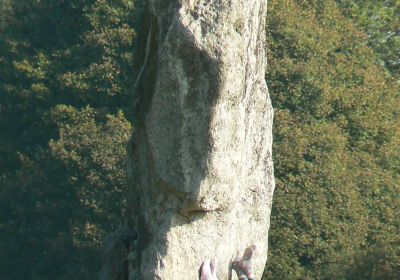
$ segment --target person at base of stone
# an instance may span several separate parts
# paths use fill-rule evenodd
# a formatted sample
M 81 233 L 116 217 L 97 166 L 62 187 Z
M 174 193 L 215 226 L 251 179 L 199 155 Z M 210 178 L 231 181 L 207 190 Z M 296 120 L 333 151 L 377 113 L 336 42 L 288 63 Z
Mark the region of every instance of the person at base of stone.
M 254 273 L 252 267 L 252 256 L 256 249 L 256 245 L 252 245 L 246 249 L 242 257 L 240 257 L 239 251 L 236 257 L 232 263 L 232 268 L 237 274 L 239 280 L 255 280 Z M 218 280 L 216 276 L 216 263 L 215 259 L 206 259 L 203 263 L 200 269 L 200 275 L 199 280 Z

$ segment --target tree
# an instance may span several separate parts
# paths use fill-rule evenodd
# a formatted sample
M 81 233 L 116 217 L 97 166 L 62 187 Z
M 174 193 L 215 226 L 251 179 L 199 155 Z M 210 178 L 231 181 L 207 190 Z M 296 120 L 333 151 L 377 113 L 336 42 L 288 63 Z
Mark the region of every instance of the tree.
M 399 80 L 400 76 L 400 62 L 398 54 L 400 47 L 400 2 L 397 0 L 373 1 L 367 0 L 338 0 L 337 3 L 346 16 L 350 17 L 356 24 L 366 32 L 368 36 L 367 39 L 368 45 L 374 49 L 382 64 Z
M 19 279 L 29 277 L 33 279 L 63 279 L 91 279 L 99 271 L 101 246 L 108 233 L 117 227 L 124 203 L 122 192 L 125 186 L 125 147 L 131 128 L 126 116 L 131 115 L 132 109 L 128 106 L 132 89 L 134 30 L 134 23 L 137 16 L 133 0 L 109 1 L 5 1 L 0 2 L 1 19 L 0 24 L 0 159 L 0 260 L 0 276 L 6 279 Z
M 265 279 L 362 279 L 354 275 L 362 275 L 369 279 L 395 279 L 398 269 L 400 247 L 396 243 L 399 224 L 396 218 L 399 214 L 396 199 L 399 189 L 398 181 L 399 139 L 399 101 L 397 84 L 382 67 L 373 50 L 366 45 L 366 36 L 341 14 L 333 1 L 296 1 L 277 0 L 269 2 L 269 13 L 267 25 L 268 59 L 269 63 L 266 77 L 275 109 L 274 140 L 274 159 L 277 182 L 272 213 L 269 258 Z

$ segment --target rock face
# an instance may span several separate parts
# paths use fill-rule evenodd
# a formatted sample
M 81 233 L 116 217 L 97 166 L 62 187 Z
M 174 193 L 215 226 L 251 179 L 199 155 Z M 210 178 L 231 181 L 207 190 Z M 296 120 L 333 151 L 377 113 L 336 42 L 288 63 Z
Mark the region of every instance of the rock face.
M 128 171 L 130 179 L 127 214 L 130 227 L 135 228 L 137 239 L 129 246 L 127 259 L 118 261 L 128 266 L 116 273 L 110 273 L 102 279 L 175 279 L 198 279 L 198 271 L 204 259 L 215 257 L 218 261 L 218 279 L 228 279 L 230 260 L 240 251 L 253 244 L 258 248 L 254 260 L 256 275 L 260 279 L 266 262 L 269 221 L 274 183 L 272 160 L 271 156 L 273 111 L 264 78 L 266 65 L 265 46 L 265 26 L 266 0 L 150 0 L 142 27 L 143 31 L 139 55 L 142 59 L 137 64 L 139 75 L 136 85 L 136 114 L 137 122 L 129 147 Z

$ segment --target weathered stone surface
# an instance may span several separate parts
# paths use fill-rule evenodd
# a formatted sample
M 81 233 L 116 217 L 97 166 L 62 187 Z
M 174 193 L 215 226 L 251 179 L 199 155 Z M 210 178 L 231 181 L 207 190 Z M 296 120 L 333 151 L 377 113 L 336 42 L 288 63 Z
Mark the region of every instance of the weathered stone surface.
M 144 25 L 146 36 L 142 36 L 141 61 L 138 65 L 139 76 L 137 83 L 137 123 L 129 148 L 128 172 L 131 182 L 128 200 L 130 205 L 128 212 L 129 219 L 137 232 L 138 238 L 130 248 L 128 259 L 129 279 L 197 279 L 200 266 L 204 259 L 214 257 L 218 260 L 218 279 L 228 279 L 229 263 L 238 250 L 242 251 L 250 245 L 256 244 L 258 249 L 255 259 L 256 277 L 260 278 L 266 262 L 269 221 L 274 183 L 271 153 L 273 112 L 264 78 L 266 62 L 265 53 L 265 24 L 266 0 L 150 0 L 149 14 Z

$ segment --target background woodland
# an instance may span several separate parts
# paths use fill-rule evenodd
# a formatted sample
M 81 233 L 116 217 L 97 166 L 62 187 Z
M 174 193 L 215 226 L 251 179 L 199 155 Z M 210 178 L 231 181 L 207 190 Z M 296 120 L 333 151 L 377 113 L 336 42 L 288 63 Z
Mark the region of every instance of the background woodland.
M 274 163 L 277 183 L 271 220 L 269 258 L 263 279 L 398 279 L 400 269 L 400 0 L 269 0 L 267 22 L 268 64 L 266 78 L 275 110 L 274 135 Z M 133 70 L 136 31 L 140 29 L 143 16 L 143 0 L 59 0 L 0 0 L 0 279 L 95 279 L 100 269 L 102 242 L 118 225 L 123 214 L 126 177 L 124 166 L 125 145 L 133 128 L 132 93 L 136 74 Z

